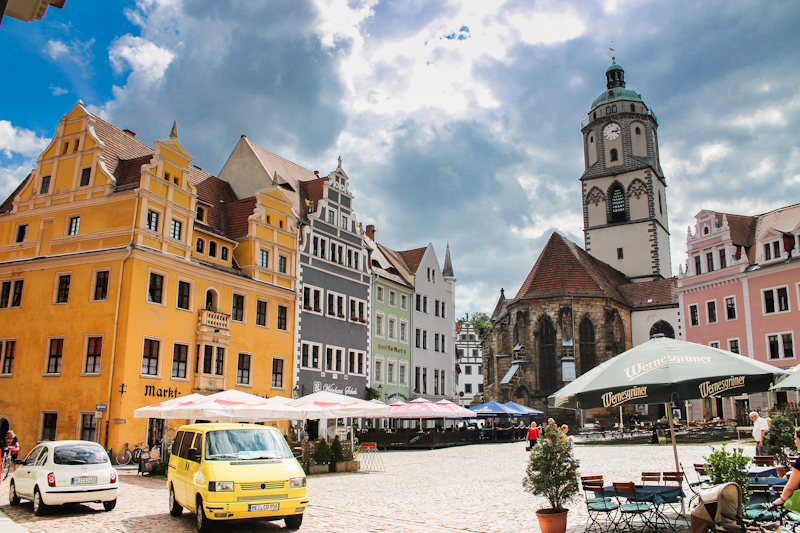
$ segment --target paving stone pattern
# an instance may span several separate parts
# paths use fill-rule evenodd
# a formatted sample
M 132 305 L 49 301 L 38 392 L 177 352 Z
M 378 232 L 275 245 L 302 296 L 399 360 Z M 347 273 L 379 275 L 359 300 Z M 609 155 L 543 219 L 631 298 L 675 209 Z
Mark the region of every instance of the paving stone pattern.
M 381 452 L 385 473 L 330 474 L 308 477 L 308 488 L 311 504 L 306 513 L 300 532 L 395 533 L 481 532 L 486 533 L 540 532 L 534 510 L 547 506 L 546 502 L 524 492 L 521 484 L 527 462 L 524 442 L 515 443 L 474 445 L 435 450 Z M 7 504 L 8 480 L 0 484 L 0 511 L 31 533 L 155 532 L 188 533 L 194 531 L 194 516 L 186 512 L 179 518 L 170 517 L 167 510 L 168 495 L 164 479 L 122 474 L 117 508 L 111 512 L 104 512 L 99 504 L 76 505 L 52 509 L 46 517 L 35 517 L 28 501 L 14 508 Z M 672 447 L 652 445 L 576 445 L 575 452 L 581 463 L 580 474 L 603 474 L 606 482 L 638 480 L 642 471 L 674 471 Z M 679 445 L 679 458 L 690 477 L 694 478 L 692 466 L 711 452 L 708 445 Z M 277 531 L 284 529 L 283 522 L 244 522 L 226 524 L 219 532 Z M 584 531 L 586 516 L 584 504 L 580 498 L 570 505 L 568 532 L 575 533 Z M 752 446 L 743 446 L 746 454 Z

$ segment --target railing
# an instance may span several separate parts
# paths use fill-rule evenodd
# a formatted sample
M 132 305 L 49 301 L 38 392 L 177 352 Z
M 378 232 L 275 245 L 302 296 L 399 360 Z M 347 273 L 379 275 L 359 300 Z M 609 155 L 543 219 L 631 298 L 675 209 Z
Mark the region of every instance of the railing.
M 230 316 L 219 312 L 205 309 L 199 310 L 199 319 L 198 326 L 203 327 L 203 326 L 217 330 L 229 330 L 228 323 Z

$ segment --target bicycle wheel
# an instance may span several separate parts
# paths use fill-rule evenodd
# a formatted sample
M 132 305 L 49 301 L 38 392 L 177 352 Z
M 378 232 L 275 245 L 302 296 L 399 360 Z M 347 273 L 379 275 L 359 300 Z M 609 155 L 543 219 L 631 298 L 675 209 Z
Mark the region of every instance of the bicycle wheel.
M 133 459 L 134 463 L 138 463 L 140 461 L 141 457 L 141 449 L 137 448 L 133 450 Z
M 5 480 L 8 476 L 11 470 L 12 463 L 9 455 L 3 457 L 2 464 L 2 480 Z
M 118 465 L 126 465 L 130 463 L 132 459 L 132 455 L 130 451 L 126 449 L 120 452 L 116 456 L 116 460 Z

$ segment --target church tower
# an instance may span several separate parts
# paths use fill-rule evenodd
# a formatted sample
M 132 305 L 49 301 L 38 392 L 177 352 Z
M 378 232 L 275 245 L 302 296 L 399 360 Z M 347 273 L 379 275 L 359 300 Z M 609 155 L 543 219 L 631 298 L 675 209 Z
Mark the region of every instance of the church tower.
M 671 265 L 666 195 L 666 183 L 659 160 L 656 116 L 638 93 L 626 87 L 623 68 L 613 60 L 606 72 L 607 89 L 593 101 L 589 113 L 581 125 L 584 145 L 585 170 L 581 178 L 585 241 L 585 251 L 612 266 L 637 282 L 671 277 Z

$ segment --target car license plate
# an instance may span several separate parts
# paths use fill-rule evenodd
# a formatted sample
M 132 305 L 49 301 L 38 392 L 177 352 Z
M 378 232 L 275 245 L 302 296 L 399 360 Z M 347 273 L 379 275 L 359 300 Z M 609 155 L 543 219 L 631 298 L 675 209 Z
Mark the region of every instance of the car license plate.
M 97 478 L 94 476 L 84 476 L 82 477 L 72 478 L 72 483 L 73 485 L 80 484 L 94 484 L 97 482 Z
M 266 511 L 279 511 L 279 503 L 269 503 L 267 504 L 249 504 L 249 512 Z

